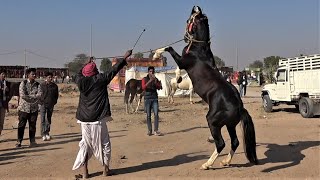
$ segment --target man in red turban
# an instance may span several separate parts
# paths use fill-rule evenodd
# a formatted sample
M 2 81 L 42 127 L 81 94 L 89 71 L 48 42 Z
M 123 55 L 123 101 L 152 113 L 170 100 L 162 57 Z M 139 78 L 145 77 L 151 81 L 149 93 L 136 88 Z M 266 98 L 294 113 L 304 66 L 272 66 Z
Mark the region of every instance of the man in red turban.
M 132 54 L 132 50 L 128 50 L 123 59 L 119 59 L 117 63 L 108 71 L 103 73 L 99 73 L 92 56 L 87 63 L 76 76 L 75 81 L 77 83 L 80 93 L 79 103 L 76 114 L 76 118 L 81 126 L 82 135 L 82 139 L 79 143 L 80 150 L 79 151 L 77 157 L 73 166 L 73 170 L 79 169 L 81 166 L 83 169 L 83 178 L 88 178 L 88 161 L 93 154 L 104 167 L 103 174 L 106 176 L 113 174 L 109 168 L 109 163 L 111 156 L 111 146 L 110 139 L 106 122 L 111 119 L 111 113 L 108 95 L 107 86 L 119 71 L 127 64 L 126 59 Z
M 88 63 L 83 67 L 82 72 L 83 76 L 88 77 L 98 74 L 99 72 L 94 61 L 93 62 L 94 58 L 95 57 L 90 57 L 89 59 L 89 63 Z

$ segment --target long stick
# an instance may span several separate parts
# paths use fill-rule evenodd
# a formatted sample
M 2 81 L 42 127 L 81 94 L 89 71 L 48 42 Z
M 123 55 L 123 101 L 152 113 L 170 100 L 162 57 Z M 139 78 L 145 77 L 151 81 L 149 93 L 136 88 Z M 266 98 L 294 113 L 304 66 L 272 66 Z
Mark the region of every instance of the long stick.
M 135 43 L 132 49 L 132 51 L 135 47 L 140 38 L 145 31 L 145 30 L 144 28 L 136 42 Z

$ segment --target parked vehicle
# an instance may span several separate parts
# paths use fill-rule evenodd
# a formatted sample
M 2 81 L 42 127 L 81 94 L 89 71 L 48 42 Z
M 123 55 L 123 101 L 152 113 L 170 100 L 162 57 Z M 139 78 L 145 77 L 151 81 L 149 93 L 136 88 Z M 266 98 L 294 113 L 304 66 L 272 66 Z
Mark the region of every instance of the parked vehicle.
M 317 55 L 313 55 L 282 59 L 279 60 L 279 67 L 275 73 L 275 77 L 276 81 L 275 84 L 268 84 L 263 87 L 262 91 L 263 107 L 266 112 L 271 112 L 273 107 L 278 105 L 281 103 L 285 103 L 289 105 L 295 105 L 296 108 L 299 109 L 300 114 L 305 118 L 309 118 L 315 115 L 320 115 L 320 54 L 315 54 Z

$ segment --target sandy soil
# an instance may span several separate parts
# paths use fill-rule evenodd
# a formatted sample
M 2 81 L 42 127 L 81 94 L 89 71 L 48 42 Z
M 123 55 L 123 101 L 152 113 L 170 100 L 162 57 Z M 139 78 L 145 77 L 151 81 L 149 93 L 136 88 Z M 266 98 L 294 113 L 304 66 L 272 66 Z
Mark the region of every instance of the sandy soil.
M 216 161 L 213 169 L 204 171 L 198 169 L 210 156 L 214 150 L 214 145 L 206 141 L 209 133 L 205 116 L 208 109 L 207 105 L 197 103 L 192 105 L 188 103 L 188 97 L 176 97 L 174 105 L 167 103 L 166 98 L 160 98 L 160 129 L 164 136 L 146 136 L 147 128 L 145 122 L 146 115 L 142 112 L 142 106 L 137 114 L 125 114 L 122 93 L 110 93 L 110 97 L 114 121 L 108 123 L 112 145 L 112 155 L 111 168 L 115 170 L 118 175 L 106 178 L 111 179 L 210 179 L 214 178 L 223 179 L 243 178 L 250 179 L 282 179 L 286 178 L 309 179 L 318 179 L 320 175 L 320 118 L 305 119 L 291 106 L 282 105 L 275 108 L 275 113 L 265 113 L 261 106 L 260 87 L 248 87 L 247 97 L 243 98 L 244 104 L 253 118 L 256 130 L 257 146 L 257 154 L 261 164 L 253 166 L 249 164 L 245 157 L 242 145 L 242 132 L 239 124 L 237 133 L 241 143 L 234 157 L 230 167 L 220 167 L 219 163 L 228 153 L 230 149 L 230 140 L 225 127 L 223 130 L 223 135 L 226 142 L 226 147 Z M 26 130 L 22 149 L 15 149 L 17 130 L 12 128 L 17 118 L 17 113 L 15 109 L 11 109 L 5 120 L 5 129 L 0 137 L 0 179 L 75 179 L 74 175 L 81 172 L 71 170 L 78 150 L 78 144 L 81 138 L 79 126 L 76 122 L 75 115 L 78 99 L 78 93 L 63 93 L 54 111 L 51 134 L 54 138 L 50 141 L 42 141 L 39 132 L 40 119 L 38 116 L 37 137 L 38 147 L 29 148 L 28 130 Z M 89 169 L 90 177 L 94 179 L 102 178 L 102 167 L 93 157 L 89 162 Z M 195 101 L 201 101 L 197 97 Z

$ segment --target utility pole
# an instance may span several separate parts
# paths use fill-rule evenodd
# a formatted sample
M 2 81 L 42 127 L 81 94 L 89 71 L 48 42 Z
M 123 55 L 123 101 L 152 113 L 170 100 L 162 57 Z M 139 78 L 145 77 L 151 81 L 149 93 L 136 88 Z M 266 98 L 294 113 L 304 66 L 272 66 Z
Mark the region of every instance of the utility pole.
M 238 45 L 236 48 L 236 63 L 237 71 L 239 71 L 238 60 Z
M 24 51 L 24 77 L 22 78 L 26 78 L 26 48 Z
M 92 25 L 91 23 L 90 30 L 90 57 L 92 57 Z

